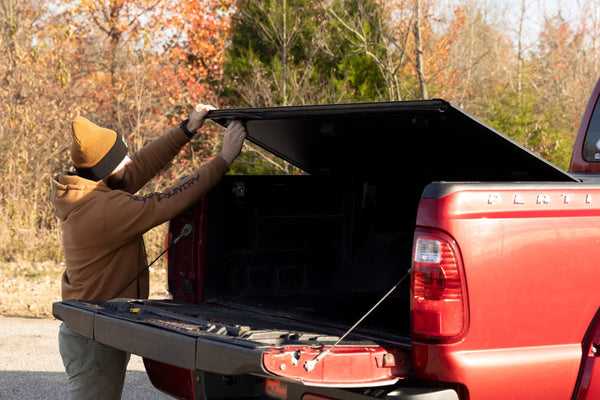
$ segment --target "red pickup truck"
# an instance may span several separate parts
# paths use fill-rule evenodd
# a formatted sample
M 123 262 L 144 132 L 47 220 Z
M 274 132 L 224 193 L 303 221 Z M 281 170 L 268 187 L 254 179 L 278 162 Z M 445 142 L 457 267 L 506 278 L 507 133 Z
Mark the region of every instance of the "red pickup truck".
M 600 349 L 600 288 L 594 277 L 600 262 L 600 131 L 599 82 L 591 96 L 580 127 L 569 173 L 555 166 L 443 100 L 218 110 L 208 116 L 224 126 L 234 119 L 245 120 L 251 141 L 305 171 L 295 176 L 226 176 L 202 201 L 169 223 L 168 281 L 172 299 L 157 300 L 117 299 L 108 302 L 66 301 L 54 304 L 54 315 L 85 336 L 144 357 L 147 372 L 155 387 L 180 399 L 398 400 L 562 399 L 600 399 L 600 369 L 593 368 Z

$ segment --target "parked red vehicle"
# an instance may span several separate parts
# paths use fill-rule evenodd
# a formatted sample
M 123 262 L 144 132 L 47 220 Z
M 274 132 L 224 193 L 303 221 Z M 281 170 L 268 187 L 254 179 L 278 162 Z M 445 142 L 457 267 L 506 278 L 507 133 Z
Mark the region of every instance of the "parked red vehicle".
M 591 95 L 574 147 L 570 171 L 565 172 L 443 100 L 437 100 L 224 110 L 212 111 L 208 117 L 226 126 L 233 118 L 246 121 L 249 140 L 305 171 L 303 176 L 227 176 L 201 202 L 169 223 L 168 279 L 173 300 L 116 299 L 109 302 L 64 301 L 54 304 L 54 315 L 82 335 L 144 357 L 147 372 L 155 387 L 180 399 L 287 399 L 292 400 L 441 399 L 600 399 L 600 372 L 593 367 L 600 349 L 600 293 L 594 278 L 600 254 L 600 139 L 599 82 Z

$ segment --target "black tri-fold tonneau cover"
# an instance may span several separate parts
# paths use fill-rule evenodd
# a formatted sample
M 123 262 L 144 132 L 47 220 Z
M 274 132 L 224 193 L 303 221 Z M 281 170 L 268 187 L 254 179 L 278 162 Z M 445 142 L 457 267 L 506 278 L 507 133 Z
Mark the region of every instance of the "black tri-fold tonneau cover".
M 312 175 L 380 175 L 417 174 L 430 181 L 578 181 L 574 177 L 445 100 L 428 100 L 321 105 L 216 110 L 209 112 L 209 118 L 224 126 L 236 119 L 244 121 L 248 131 L 248 140 L 276 155 Z

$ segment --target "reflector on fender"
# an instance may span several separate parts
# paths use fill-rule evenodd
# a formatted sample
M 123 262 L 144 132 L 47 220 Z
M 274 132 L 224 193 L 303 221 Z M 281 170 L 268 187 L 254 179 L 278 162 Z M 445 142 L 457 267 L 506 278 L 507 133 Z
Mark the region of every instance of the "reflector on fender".
M 462 270 L 462 263 L 458 249 L 453 239 L 444 233 L 431 230 L 417 229 L 415 236 L 413 256 L 411 292 L 412 328 L 413 336 L 424 339 L 438 341 L 449 341 L 454 340 L 463 335 L 466 329 L 468 317 L 467 312 L 466 293 Z
M 270 397 L 284 400 L 287 399 L 287 384 L 277 379 L 267 378 L 265 384 L 265 393 Z

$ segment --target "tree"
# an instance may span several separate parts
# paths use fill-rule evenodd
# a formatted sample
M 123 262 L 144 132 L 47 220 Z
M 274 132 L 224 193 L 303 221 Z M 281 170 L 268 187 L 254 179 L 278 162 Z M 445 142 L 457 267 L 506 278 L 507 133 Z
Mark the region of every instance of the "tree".
M 84 114 L 100 124 L 121 131 L 134 151 L 186 116 L 194 102 L 216 100 L 213 88 L 221 79 L 219 54 L 223 55 L 227 32 L 226 2 L 214 0 L 209 15 L 192 1 L 179 2 L 176 8 L 170 3 L 153 0 L 76 0 L 54 4 L 35 0 L 0 0 L 0 48 L 4 50 L 5 62 L 0 65 L 0 78 L 3 82 L 0 97 L 5 107 L 0 108 L 0 142 L 3 154 L 0 164 L 4 176 L 0 198 L 0 221 L 8 228 L 2 231 L 2 253 L 8 258 L 22 253 L 45 258 L 60 256 L 60 237 L 53 211 L 48 201 L 51 175 L 69 167 L 70 123 L 75 115 Z M 217 136 L 209 133 L 193 141 L 182 153 L 183 159 L 172 170 L 178 177 L 201 164 L 214 153 Z M 147 190 L 152 190 L 164 180 L 160 178 L 151 182 Z M 197 54 L 208 56 L 202 60 Z
M 577 110 L 585 82 L 583 70 L 585 70 L 585 58 L 581 53 L 584 49 L 581 32 L 574 31 L 559 13 L 553 17 L 546 19 L 538 41 L 538 49 L 528 57 L 521 50 L 517 54 L 514 71 L 507 82 L 511 82 L 500 95 L 489 103 L 489 123 L 496 128 L 530 149 L 563 168 L 567 168 L 580 114 Z M 524 0 L 520 11 L 525 12 Z M 520 35 L 518 43 L 522 43 Z M 520 44 L 517 49 L 523 49 Z
M 455 37 L 449 46 L 447 67 L 442 72 L 436 86 L 441 87 L 440 96 L 447 98 L 456 104 L 466 109 L 473 114 L 486 119 L 488 106 L 491 102 L 501 97 L 514 86 L 513 79 L 515 72 L 515 55 L 512 44 L 508 36 L 497 28 L 506 17 L 501 15 L 497 19 L 490 16 L 491 12 L 475 1 L 466 1 L 461 8 L 455 10 L 455 14 L 459 14 L 452 19 L 457 26 L 449 31 L 446 36 Z M 454 29 L 460 29 L 460 35 L 454 35 Z
M 375 1 L 365 1 L 357 2 L 344 0 L 332 1 L 327 8 L 328 21 L 327 28 L 329 35 L 322 35 L 328 39 L 321 42 L 321 46 L 328 57 L 328 70 L 333 71 L 333 81 L 340 92 L 340 96 L 348 101 L 371 101 L 401 96 L 398 91 L 400 87 L 394 76 L 392 61 L 388 58 L 389 54 L 386 48 L 385 31 L 383 25 L 383 19 L 380 15 L 383 11 L 379 3 Z
M 394 19 L 390 20 L 385 19 L 384 15 L 391 10 L 386 9 L 386 4 L 382 2 L 354 2 L 342 0 L 338 2 L 334 1 L 327 10 L 336 28 L 342 33 L 338 37 L 345 37 L 348 43 L 345 47 L 351 49 L 353 55 L 364 55 L 377 69 L 384 83 L 383 90 L 380 94 L 380 98 L 390 100 L 400 100 L 404 98 L 401 74 L 401 69 L 407 58 L 406 45 L 408 41 L 410 28 L 400 26 L 407 22 L 403 10 L 395 10 Z M 393 36 L 391 32 L 395 32 Z
M 224 63 L 228 42 L 230 37 L 231 15 L 234 11 L 231 0 L 184 0 L 168 3 L 165 14 L 171 17 L 161 24 L 171 27 L 172 36 L 166 38 L 159 56 L 165 60 L 157 67 L 155 78 L 160 87 L 163 99 L 162 112 L 169 125 L 178 124 L 180 120 L 189 115 L 191 102 L 199 102 L 211 104 L 220 107 L 228 105 L 228 100 L 219 95 L 224 86 Z M 215 149 L 219 142 L 218 130 L 214 124 L 207 123 L 202 131 L 202 135 L 186 146 L 171 168 L 169 179 L 177 178 L 196 168 L 215 154 Z
M 256 0 L 242 0 L 237 2 L 237 11 L 234 20 L 231 43 L 226 64 L 226 70 L 231 79 L 229 97 L 239 96 L 240 100 L 239 105 L 265 106 L 314 103 L 316 94 L 314 68 L 318 52 L 315 32 L 323 23 L 319 12 L 323 2 L 311 2 L 304 0 L 270 0 L 265 2 Z
M 104 0 L 98 1 L 80 0 L 73 4 L 76 13 L 71 9 L 60 16 L 63 24 L 68 24 L 74 31 L 70 38 L 73 51 L 69 56 L 70 74 L 73 80 L 73 87 L 83 99 L 81 111 L 92 117 L 99 123 L 120 131 L 127 135 L 133 150 L 139 149 L 147 140 L 146 131 L 159 125 L 148 126 L 148 117 L 155 114 L 162 106 L 160 98 L 150 95 L 156 92 L 157 60 L 153 55 L 153 49 L 161 44 L 156 41 L 165 15 L 158 0 Z
M 293 0 L 270 0 L 265 2 L 256 0 L 239 0 L 237 4 L 237 11 L 233 18 L 231 41 L 226 63 L 226 72 L 229 76 L 229 87 L 223 94 L 232 101 L 233 105 L 254 107 L 295 105 L 339 101 L 343 98 L 337 94 L 340 81 L 332 78 L 335 74 L 325 66 L 337 67 L 331 61 L 331 57 L 323 53 L 323 44 L 328 38 L 323 10 L 325 3 L 321 1 Z M 248 146 L 238 163 L 245 166 L 243 171 L 267 171 L 271 173 L 284 173 L 297 172 L 291 166 L 253 146 Z
M 460 83 L 460 72 L 451 66 L 450 52 L 453 46 L 461 36 L 464 19 L 461 9 L 457 8 L 447 25 L 440 24 L 441 18 L 433 14 L 436 3 L 429 0 L 393 0 L 391 1 L 358 2 L 356 11 L 345 2 L 340 2 L 339 8 L 329 7 L 329 13 L 345 31 L 349 41 L 376 65 L 385 84 L 386 92 L 381 92 L 381 99 L 392 100 L 413 99 L 417 98 L 426 99 L 432 95 L 446 97 L 453 94 Z M 365 4 L 371 4 L 369 9 Z
M 414 34 L 416 58 L 416 73 L 418 77 L 419 87 L 422 99 L 428 99 L 429 97 L 427 86 L 424 62 L 423 57 L 423 47 L 422 22 L 421 18 L 422 10 L 422 5 L 421 0 L 415 0 L 414 5 Z
M 63 111 L 69 108 L 60 94 L 62 83 L 61 65 L 57 61 L 56 53 L 51 51 L 44 39 L 57 43 L 62 41 L 61 35 L 43 29 L 43 21 L 48 12 L 47 4 L 35 1 L 0 0 L 0 48 L 3 53 L 3 61 L 0 65 L 0 103 L 4 105 L 0 109 L 0 171 L 3 177 L 0 181 L 0 223 L 3 228 L 0 232 L 0 252 L 5 260 L 21 260 L 24 255 L 37 254 L 41 257 L 54 258 L 60 254 L 57 235 L 37 235 L 38 231 L 46 232 L 55 226 L 52 210 L 47 201 L 50 189 L 49 185 L 52 169 L 61 159 L 63 143 L 60 131 Z
M 519 91 L 514 90 L 509 94 L 491 102 L 488 123 L 501 132 L 560 167 L 567 168 L 573 143 L 564 126 L 564 117 L 560 108 L 548 107 L 540 110 L 540 102 L 536 92 L 529 85 Z
M 169 11 L 174 17 L 169 23 L 177 33 L 171 40 L 169 44 L 174 63 L 165 65 L 173 77 L 165 82 L 169 85 L 173 85 L 169 89 L 171 96 L 179 96 L 183 93 L 194 98 L 204 98 L 206 102 L 215 103 L 224 100 L 217 95 L 223 90 L 224 65 L 228 43 L 230 38 L 231 16 L 234 10 L 231 0 L 182 0 L 171 5 Z M 185 100 L 181 97 L 178 102 Z

